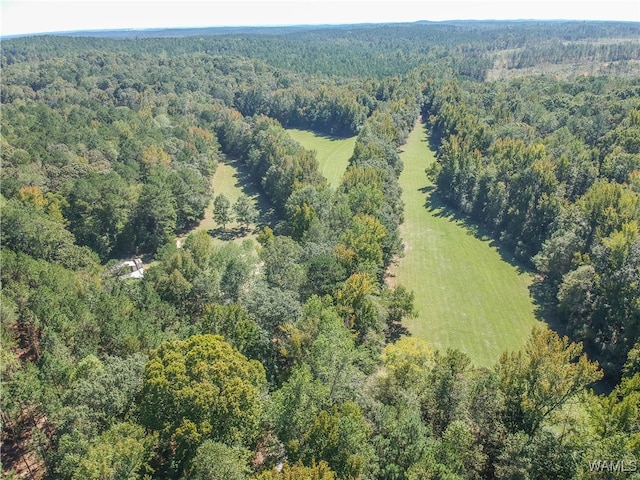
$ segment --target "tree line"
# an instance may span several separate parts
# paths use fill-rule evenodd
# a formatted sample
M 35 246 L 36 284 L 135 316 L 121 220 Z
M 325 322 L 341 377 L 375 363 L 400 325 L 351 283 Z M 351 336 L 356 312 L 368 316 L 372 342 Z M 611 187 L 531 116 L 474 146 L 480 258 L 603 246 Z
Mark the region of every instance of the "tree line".
M 640 191 L 638 180 L 640 164 L 638 81 L 592 77 L 569 82 L 539 78 L 477 84 L 456 82 L 432 83 L 426 87 L 425 112 L 434 131 L 439 137 L 438 162 L 429 173 L 437 181 L 439 194 L 463 213 L 482 223 L 497 238 L 509 245 L 520 260 L 534 266 L 540 276 L 535 289 L 541 303 L 573 339 L 584 342 L 590 354 L 599 360 L 611 378 L 617 379 L 630 352 L 637 350 L 638 328 L 640 317 L 638 279 L 638 223 L 640 219 Z

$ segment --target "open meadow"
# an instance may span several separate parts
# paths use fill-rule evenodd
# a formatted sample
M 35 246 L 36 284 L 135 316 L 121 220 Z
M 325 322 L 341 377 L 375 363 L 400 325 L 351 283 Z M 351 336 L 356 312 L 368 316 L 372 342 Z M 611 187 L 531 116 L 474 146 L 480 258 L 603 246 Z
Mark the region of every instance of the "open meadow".
M 457 348 L 469 355 L 477 366 L 492 366 L 504 350 L 518 348 L 524 344 L 536 322 L 534 315 L 534 306 L 528 292 L 531 276 L 503 258 L 497 248 L 488 240 L 482 239 L 473 233 L 473 227 L 453 215 L 450 210 L 440 203 L 424 170 L 435 158 L 429 147 L 428 136 L 424 125 L 420 123 L 411 133 L 401 155 L 405 167 L 400 178 L 405 206 L 405 221 L 400 228 L 405 247 L 405 255 L 391 270 L 390 284 L 401 284 L 414 291 L 417 317 L 406 321 L 406 325 L 411 333 L 441 348 Z
M 308 150 L 315 150 L 319 164 L 319 170 L 325 177 L 333 188 L 337 187 L 342 176 L 348 164 L 349 159 L 353 153 L 356 137 L 345 138 L 333 137 L 316 133 L 308 130 L 292 129 L 287 129 L 288 134 Z
M 255 239 L 257 225 L 272 223 L 274 214 L 273 209 L 266 198 L 261 194 L 258 188 L 252 181 L 246 166 L 236 159 L 227 159 L 219 162 L 211 181 L 211 187 L 213 192 L 211 200 L 205 209 L 204 215 L 199 224 L 188 232 L 178 237 L 177 241 L 181 244 L 189 233 L 199 230 L 205 230 L 211 233 L 216 241 L 232 240 L 237 242 L 241 242 L 246 239 Z M 249 230 L 244 229 L 234 218 L 224 229 L 213 219 L 213 199 L 220 194 L 225 195 L 233 205 L 242 194 L 247 195 L 254 203 L 259 213 L 257 224 L 252 226 Z

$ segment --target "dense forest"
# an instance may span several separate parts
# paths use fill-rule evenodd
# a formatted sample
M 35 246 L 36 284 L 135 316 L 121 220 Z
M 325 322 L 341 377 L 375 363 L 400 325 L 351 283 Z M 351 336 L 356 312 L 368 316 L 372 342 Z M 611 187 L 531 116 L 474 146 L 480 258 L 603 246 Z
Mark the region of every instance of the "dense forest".
M 381 479 L 539 479 L 634 478 L 640 468 L 640 52 L 637 24 L 597 22 L 463 22 L 459 23 L 206 31 L 202 30 L 16 38 L 2 41 L 0 206 L 2 210 L 0 355 L 3 477 L 39 479 Z M 403 255 L 400 148 L 420 118 L 427 124 L 438 162 L 424 173 L 436 182 L 438 195 L 468 221 L 479 225 L 536 276 L 531 291 L 546 327 L 535 328 L 523 349 L 505 352 L 492 369 L 474 366 L 464 352 L 438 349 L 407 332 L 402 320 L 414 314 L 412 285 L 387 286 L 387 269 Z M 257 213 L 240 200 L 234 206 L 211 188 L 211 178 L 221 161 L 240 160 L 275 215 L 256 229 L 257 241 L 221 242 L 196 227 L 213 197 L 216 217 L 223 228 L 233 214 L 249 228 Z M 290 138 L 284 127 L 304 128 L 335 136 L 357 136 L 353 154 L 336 189 L 319 172 L 317 156 Z M 119 259 L 144 256 L 145 278 L 123 280 L 112 272 Z

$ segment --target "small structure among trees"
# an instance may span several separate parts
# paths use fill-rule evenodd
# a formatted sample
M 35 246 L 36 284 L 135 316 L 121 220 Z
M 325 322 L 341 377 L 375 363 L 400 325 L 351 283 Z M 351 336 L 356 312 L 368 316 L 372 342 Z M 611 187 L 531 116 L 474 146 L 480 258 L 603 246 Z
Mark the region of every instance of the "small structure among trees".
M 113 266 L 110 270 L 112 274 L 120 279 L 126 279 L 130 278 L 139 279 L 143 278 L 144 274 L 144 264 L 140 258 L 135 258 L 131 260 L 127 260 L 120 262 Z

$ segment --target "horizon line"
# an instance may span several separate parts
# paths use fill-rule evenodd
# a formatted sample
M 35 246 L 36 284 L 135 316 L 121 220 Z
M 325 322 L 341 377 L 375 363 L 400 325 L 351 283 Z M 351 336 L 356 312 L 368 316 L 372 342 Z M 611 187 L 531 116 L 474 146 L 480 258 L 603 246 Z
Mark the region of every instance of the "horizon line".
M 179 26 L 126 27 L 75 29 L 67 29 L 44 31 L 37 31 L 4 35 L 0 32 L 0 39 L 10 39 L 41 36 L 62 36 L 69 35 L 82 36 L 83 33 L 92 34 L 126 32 L 159 32 L 177 30 L 185 31 L 192 30 L 239 29 L 267 29 L 290 28 L 325 28 L 355 26 L 415 25 L 420 24 L 476 23 L 523 23 L 527 22 L 550 23 L 564 22 L 571 23 L 623 23 L 630 24 L 635 23 L 640 26 L 640 22 L 634 20 L 588 19 L 562 18 L 547 19 L 537 18 L 524 18 L 502 19 L 497 18 L 475 19 L 454 18 L 445 20 L 427 20 L 378 22 L 374 21 L 352 22 L 320 23 L 245 24 L 211 25 Z

